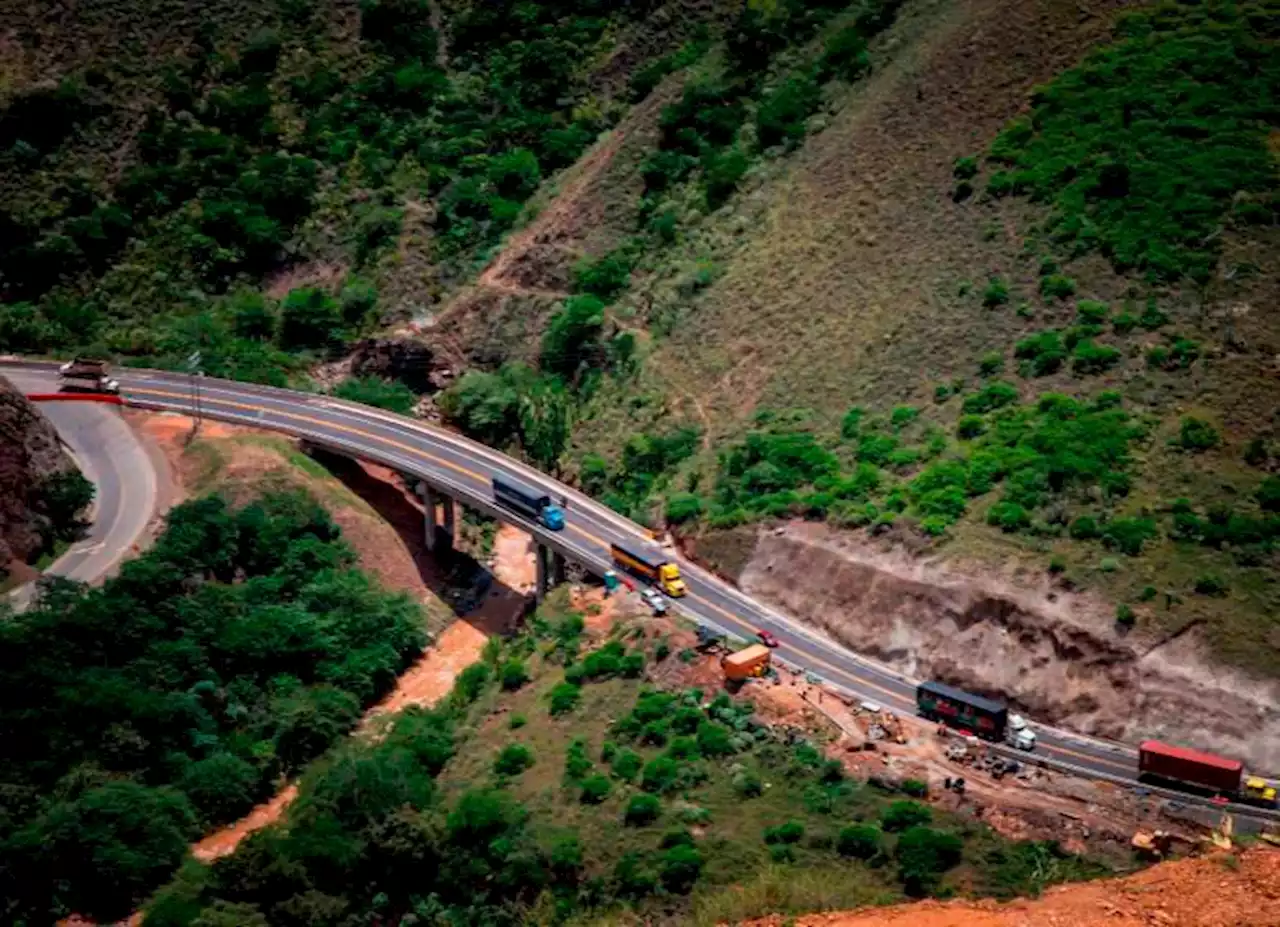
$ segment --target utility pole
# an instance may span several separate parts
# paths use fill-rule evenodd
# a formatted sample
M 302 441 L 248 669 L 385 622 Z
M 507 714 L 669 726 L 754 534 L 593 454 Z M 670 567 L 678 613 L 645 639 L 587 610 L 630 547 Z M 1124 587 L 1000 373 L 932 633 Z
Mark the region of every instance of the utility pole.
M 193 422 L 191 431 L 187 439 L 188 443 L 194 440 L 198 433 L 201 420 L 201 413 L 200 380 L 203 375 L 199 368 L 202 360 L 201 354 L 198 350 L 192 352 L 185 361 L 189 375 L 189 381 L 191 397 L 191 404 L 193 411 Z

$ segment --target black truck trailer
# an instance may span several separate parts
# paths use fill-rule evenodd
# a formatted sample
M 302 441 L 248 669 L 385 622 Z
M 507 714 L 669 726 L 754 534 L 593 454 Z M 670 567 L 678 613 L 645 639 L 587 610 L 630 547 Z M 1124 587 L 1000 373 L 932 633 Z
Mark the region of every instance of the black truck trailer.
M 967 729 L 977 735 L 990 740 L 999 741 L 1003 739 L 1008 720 L 1007 705 L 936 681 L 929 681 L 918 684 L 916 692 L 918 713 L 931 720 L 942 722 L 955 727 Z

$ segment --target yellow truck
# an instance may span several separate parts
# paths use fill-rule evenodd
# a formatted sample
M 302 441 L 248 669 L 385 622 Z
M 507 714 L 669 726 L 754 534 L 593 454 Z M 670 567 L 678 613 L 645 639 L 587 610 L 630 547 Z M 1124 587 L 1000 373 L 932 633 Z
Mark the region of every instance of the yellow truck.
M 610 550 L 613 561 L 628 572 L 657 585 L 670 597 L 677 598 L 686 595 L 686 586 L 680 574 L 679 566 L 660 555 L 645 554 L 612 543 Z
M 721 663 L 726 679 L 732 681 L 741 681 L 762 676 L 768 671 L 771 660 L 771 650 L 762 644 L 753 644 L 741 650 L 724 656 Z

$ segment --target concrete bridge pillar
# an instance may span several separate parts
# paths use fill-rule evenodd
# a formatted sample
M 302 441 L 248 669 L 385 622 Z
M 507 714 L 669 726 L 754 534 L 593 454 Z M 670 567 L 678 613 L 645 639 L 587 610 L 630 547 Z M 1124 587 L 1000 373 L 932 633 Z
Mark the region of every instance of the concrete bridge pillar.
M 424 504 L 424 540 L 426 548 L 429 552 L 436 552 L 438 545 L 447 550 L 452 549 L 455 526 L 455 501 L 424 481 L 419 483 L 418 490 Z
M 537 569 L 536 594 L 537 601 L 541 602 L 548 592 L 556 586 L 565 582 L 567 573 L 567 566 L 565 558 L 561 554 L 542 544 L 535 544 L 535 561 Z

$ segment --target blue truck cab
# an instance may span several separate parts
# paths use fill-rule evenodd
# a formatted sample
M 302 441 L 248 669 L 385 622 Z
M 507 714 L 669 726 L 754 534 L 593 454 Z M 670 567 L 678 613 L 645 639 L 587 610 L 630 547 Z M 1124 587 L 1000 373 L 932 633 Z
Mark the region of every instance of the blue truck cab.
M 565 513 L 562 507 L 555 504 L 547 493 L 509 479 L 494 477 L 492 485 L 495 502 L 531 520 L 536 521 L 548 529 L 555 531 L 563 530 L 565 523 Z

